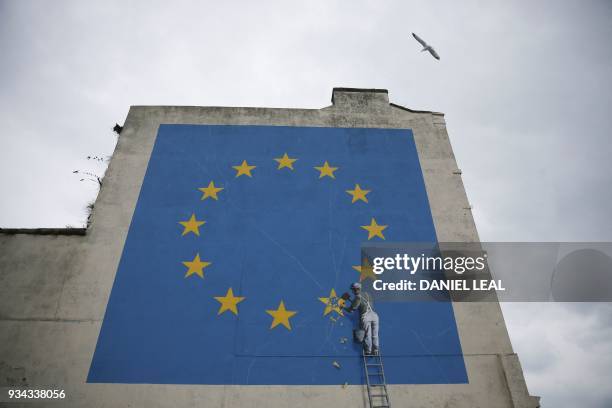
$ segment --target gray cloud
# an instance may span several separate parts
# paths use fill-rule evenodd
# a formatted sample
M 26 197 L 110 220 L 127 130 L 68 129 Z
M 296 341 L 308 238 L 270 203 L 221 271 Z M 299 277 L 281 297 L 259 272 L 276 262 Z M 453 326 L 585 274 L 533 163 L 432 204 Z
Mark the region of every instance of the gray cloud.
M 513 345 L 519 354 L 530 391 L 542 396 L 543 407 L 608 407 L 612 397 L 612 391 L 609 386 L 612 363 L 612 327 L 608 324 L 602 324 L 601 316 L 610 315 L 610 305 L 590 304 L 523 303 L 502 305 L 506 320 L 510 327 L 510 334 Z
M 71 174 L 74 169 L 91 169 L 102 174 L 104 166 L 86 161 L 86 155 L 111 155 L 115 141 L 110 127 L 123 119 L 133 104 L 311 107 L 327 106 L 332 86 L 389 88 L 393 102 L 415 108 L 445 111 L 449 130 L 482 240 L 612 240 L 612 162 L 611 157 L 612 55 L 612 4 L 606 1 L 480 2 L 328 2 L 148 2 L 0 1 L 0 121 L 3 125 L 0 141 L 0 226 L 27 227 L 78 225 L 85 221 L 84 206 L 96 196 L 96 186 Z M 534 310 L 527 305 L 505 305 L 504 309 L 515 349 L 522 358 L 531 392 L 542 395 L 546 407 L 610 407 L 609 385 L 612 381 L 612 362 L 603 356 L 611 355 L 610 312 L 597 307 L 586 313 L 581 306 L 548 305 Z M 439 62 L 420 52 L 409 32 L 414 31 L 436 47 L 443 59 Z

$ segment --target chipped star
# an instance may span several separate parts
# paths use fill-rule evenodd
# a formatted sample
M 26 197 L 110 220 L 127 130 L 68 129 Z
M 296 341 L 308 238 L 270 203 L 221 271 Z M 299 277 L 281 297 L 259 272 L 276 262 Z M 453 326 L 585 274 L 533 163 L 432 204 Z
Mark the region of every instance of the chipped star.
M 322 315 L 326 316 L 333 311 L 334 311 L 343 317 L 342 309 L 345 303 L 344 299 L 338 297 L 333 287 L 330 292 L 329 297 L 322 297 L 318 298 L 321 302 L 325 304 L 326 306 Z

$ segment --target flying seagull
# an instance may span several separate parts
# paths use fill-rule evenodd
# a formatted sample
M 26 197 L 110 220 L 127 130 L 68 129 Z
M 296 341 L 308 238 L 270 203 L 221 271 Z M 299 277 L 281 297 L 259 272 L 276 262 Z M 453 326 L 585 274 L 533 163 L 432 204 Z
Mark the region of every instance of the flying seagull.
M 422 52 L 425 51 L 429 51 L 429 52 L 435 59 L 440 60 L 439 56 L 433 47 L 429 45 L 422 39 L 414 33 L 412 33 L 413 37 L 423 46 Z

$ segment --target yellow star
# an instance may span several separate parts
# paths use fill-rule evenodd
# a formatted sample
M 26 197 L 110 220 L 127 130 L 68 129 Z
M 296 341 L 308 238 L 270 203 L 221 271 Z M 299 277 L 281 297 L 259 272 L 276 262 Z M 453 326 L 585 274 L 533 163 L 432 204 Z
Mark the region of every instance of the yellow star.
M 201 261 L 200 257 L 198 252 L 192 261 L 182 261 L 183 264 L 189 268 L 184 278 L 186 278 L 196 273 L 200 278 L 204 277 L 203 273 L 203 269 L 212 264 L 206 261 Z
M 293 165 L 294 162 L 298 160 L 297 158 L 289 158 L 286 152 L 283 157 L 279 158 L 275 158 L 274 160 L 279 163 L 278 168 L 276 169 L 281 169 L 285 167 L 290 168 L 288 169 L 294 170 Z
M 334 172 L 339 168 L 337 167 L 332 167 L 327 163 L 329 162 L 325 161 L 323 166 L 319 167 L 313 167 L 317 170 L 321 172 L 320 173 L 319 178 L 324 178 L 322 177 L 328 176 L 335 179 Z
M 243 160 L 242 164 L 238 166 L 232 166 L 237 172 L 236 177 L 238 177 L 242 175 L 247 175 L 248 177 L 252 177 L 251 172 L 256 166 L 252 166 L 248 165 L 247 161 Z
M 325 316 L 334 311 L 340 315 L 343 316 L 342 308 L 345 303 L 344 299 L 337 297 L 334 287 L 333 289 L 332 287 L 329 297 L 323 297 L 317 298 L 326 305 L 323 315 Z
M 182 234 L 182 236 L 184 236 L 190 232 L 192 232 L 196 235 L 199 236 L 199 227 L 204 224 L 205 224 L 205 221 L 198 221 L 195 216 L 195 214 L 192 214 L 191 218 L 187 221 L 182 221 L 178 223 L 184 226 L 184 230 Z
M 368 203 L 368 201 L 366 195 L 372 190 L 364 190 L 358 185 L 360 184 L 356 184 L 354 190 L 345 190 L 348 194 L 352 195 L 352 203 L 354 203 L 359 200 L 361 200 L 367 203 Z
M 291 326 L 289 320 L 290 317 L 294 316 L 298 312 L 294 311 L 289 311 L 285 309 L 284 301 L 283 303 L 282 299 L 277 310 L 266 310 L 266 312 L 272 316 L 273 320 L 270 329 L 275 327 L 280 324 L 284 325 L 287 329 L 291 330 Z
M 214 183 L 212 180 L 207 187 L 198 188 L 198 190 L 202 191 L 204 193 L 201 199 L 202 200 L 204 200 L 210 197 L 214 199 L 214 200 L 218 200 L 217 193 L 224 189 L 220 187 L 215 187 Z
M 362 281 L 366 279 L 376 280 L 377 278 L 373 271 L 373 268 L 368 259 L 368 258 L 364 257 L 361 265 L 353 266 L 351 267 L 360 273 L 360 281 Z
M 373 237 L 377 236 L 383 239 L 384 240 L 385 238 L 382 232 L 382 231 L 388 227 L 388 225 L 379 225 L 377 224 L 375 219 L 373 218 L 371 219 L 371 223 L 370 225 L 362 226 L 360 227 L 368 231 L 368 240 L 372 239 Z
M 227 292 L 225 296 L 214 297 L 214 299 L 220 302 L 221 304 L 218 314 L 219 315 L 228 310 L 232 312 L 236 315 L 238 315 L 237 304 L 243 301 L 246 297 L 236 297 L 234 296 L 232 288 L 230 287 Z

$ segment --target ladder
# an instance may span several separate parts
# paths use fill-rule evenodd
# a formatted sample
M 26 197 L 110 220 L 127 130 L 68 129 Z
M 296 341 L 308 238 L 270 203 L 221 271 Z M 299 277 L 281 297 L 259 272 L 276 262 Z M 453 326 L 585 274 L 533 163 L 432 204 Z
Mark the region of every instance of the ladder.
M 370 408 L 391 408 L 384 371 L 382 358 L 380 351 L 375 355 L 366 355 L 364 350 L 362 352 L 364 365 L 368 396 Z

